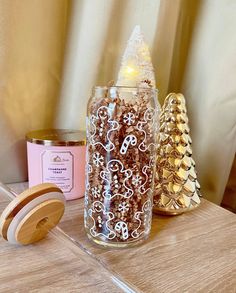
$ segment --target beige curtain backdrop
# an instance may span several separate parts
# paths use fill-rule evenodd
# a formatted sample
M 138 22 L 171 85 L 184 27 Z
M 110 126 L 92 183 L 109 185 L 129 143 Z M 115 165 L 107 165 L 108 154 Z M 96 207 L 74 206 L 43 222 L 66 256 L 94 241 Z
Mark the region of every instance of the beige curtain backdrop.
M 27 179 L 26 157 L 26 150 L 24 138 L 26 132 L 32 129 L 44 128 L 53 126 L 57 101 L 61 83 L 61 70 L 63 61 L 67 19 L 68 5 L 67 1 L 59 0 L 38 0 L 34 1 L 30 0 L 0 0 L 0 136 L 1 140 L 0 145 L 0 180 L 7 182 L 13 182 L 22 181 Z
M 30 130 L 51 127 L 81 129 L 85 129 L 86 104 L 94 84 L 105 84 L 110 80 L 116 78 L 122 54 L 129 36 L 135 24 L 140 24 L 151 51 L 159 90 L 159 99 L 161 103 L 169 91 L 182 91 L 186 97 L 189 114 L 194 154 L 204 197 L 220 205 L 234 158 L 236 147 L 236 35 L 235 31 L 236 23 L 235 13 L 236 9 L 236 1 L 232 0 L 78 0 L 71 1 L 67 0 L 0 0 L 0 132 L 1 136 L 0 151 L 0 180 L 7 182 L 23 181 L 27 179 L 26 164 L 26 150 L 24 140 L 25 133 Z M 236 195 L 231 193 L 231 199 Z

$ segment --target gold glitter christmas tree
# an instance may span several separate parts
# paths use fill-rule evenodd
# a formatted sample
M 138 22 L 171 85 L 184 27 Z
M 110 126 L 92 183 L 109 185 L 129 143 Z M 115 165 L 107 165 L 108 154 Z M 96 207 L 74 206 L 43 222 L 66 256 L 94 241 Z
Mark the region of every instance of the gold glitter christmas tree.
M 160 124 L 159 141 L 157 153 L 157 160 L 156 181 L 154 199 L 154 212 L 170 215 L 176 215 L 196 208 L 200 203 L 200 187 L 195 169 L 195 163 L 192 157 L 191 139 L 189 133 L 188 119 L 184 95 L 172 93 L 166 97 L 162 110 L 160 118 Z

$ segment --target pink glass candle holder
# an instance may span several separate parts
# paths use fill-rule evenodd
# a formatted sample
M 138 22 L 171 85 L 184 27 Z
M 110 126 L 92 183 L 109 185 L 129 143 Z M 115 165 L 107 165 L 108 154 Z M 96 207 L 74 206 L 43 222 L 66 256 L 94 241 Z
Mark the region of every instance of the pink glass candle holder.
M 85 188 L 85 168 L 86 146 L 85 133 L 81 131 L 57 129 L 51 129 L 45 130 L 32 131 L 26 135 L 27 143 L 28 171 L 29 183 L 29 187 L 42 183 L 54 183 L 62 190 L 67 200 L 73 200 L 84 196 Z

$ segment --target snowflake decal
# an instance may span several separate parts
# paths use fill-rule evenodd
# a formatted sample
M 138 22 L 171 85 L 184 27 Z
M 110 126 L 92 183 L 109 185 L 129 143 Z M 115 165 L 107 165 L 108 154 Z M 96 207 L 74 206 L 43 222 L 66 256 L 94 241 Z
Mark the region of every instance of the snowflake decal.
M 94 163 L 96 167 L 103 166 L 104 162 L 104 159 L 102 155 L 101 155 L 97 152 L 96 151 L 93 155 L 93 163 Z
M 122 213 L 124 213 L 128 211 L 129 209 L 129 203 L 125 202 L 121 202 L 118 207 L 118 210 Z
M 94 187 L 91 189 L 93 197 L 96 198 L 100 198 L 101 194 L 101 192 L 99 188 L 98 187 Z
M 137 187 L 138 186 L 142 183 L 142 177 L 139 175 L 134 175 L 132 179 L 132 184 Z
M 126 123 L 128 125 L 132 125 L 135 121 L 135 115 L 133 113 L 129 112 L 126 114 L 124 114 L 123 119 L 124 123 Z

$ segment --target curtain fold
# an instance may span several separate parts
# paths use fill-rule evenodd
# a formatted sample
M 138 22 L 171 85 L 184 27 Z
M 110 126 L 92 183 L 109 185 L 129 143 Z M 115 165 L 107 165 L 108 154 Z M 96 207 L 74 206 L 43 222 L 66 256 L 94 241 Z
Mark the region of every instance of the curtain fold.
M 22 181 L 27 179 L 25 133 L 33 129 L 52 127 L 54 119 L 55 109 L 61 81 L 61 72 L 64 53 L 64 44 L 67 22 L 67 9 L 68 5 L 67 1 L 61 0 L 42 0 L 38 1 L 26 0 L 0 0 L 0 132 L 1 136 L 0 151 L 0 180 L 7 182 L 13 182 Z
M 236 114 L 236 84 L 234 83 L 236 71 L 236 35 L 234 31 L 236 24 L 235 12 L 236 4 L 235 0 L 174 0 L 95 0 L 49 0 L 29 0 L 13 1 L 1 0 L 0 5 L 0 126 L 1 139 L 0 150 L 0 180 L 8 182 L 27 180 L 24 134 L 30 130 L 49 127 L 85 129 L 86 105 L 90 95 L 92 86 L 99 84 L 105 84 L 112 79 L 116 79 L 121 59 L 127 40 L 135 25 L 140 24 L 151 51 L 159 92 L 159 99 L 161 104 L 169 91 L 183 92 L 187 101 L 193 144 L 193 155 L 196 160 L 203 196 L 219 204 L 222 198 L 236 150 Z
M 218 204 L 221 203 L 225 187 L 227 183 L 236 150 L 236 86 L 235 82 L 236 66 L 236 36 L 235 32 L 236 20 L 235 16 L 236 6 L 236 1 L 222 1 L 218 0 L 214 1 L 202 1 L 199 13 L 195 25 L 194 35 L 192 39 L 182 85 L 182 91 L 186 95 L 193 137 L 193 149 L 199 172 L 199 177 L 202 187 L 202 192 L 204 197 Z

